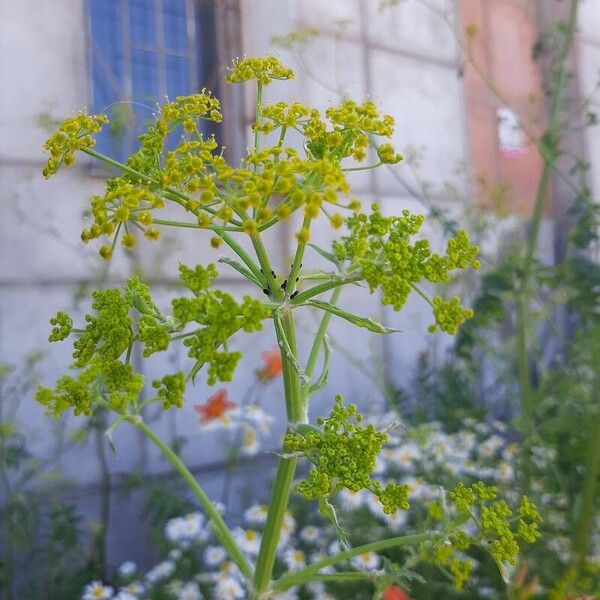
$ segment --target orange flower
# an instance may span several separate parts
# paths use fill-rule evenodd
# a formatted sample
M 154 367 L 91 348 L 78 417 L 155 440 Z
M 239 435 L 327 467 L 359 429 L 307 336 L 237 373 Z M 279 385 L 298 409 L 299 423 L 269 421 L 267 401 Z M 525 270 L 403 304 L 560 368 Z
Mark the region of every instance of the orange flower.
M 194 406 L 194 410 L 200 415 L 200 422 L 204 424 L 212 420 L 219 419 L 229 410 L 234 409 L 237 405 L 233 402 L 229 401 L 227 395 L 227 390 L 221 389 L 207 399 L 206 404 Z
M 397 586 L 390 586 L 383 592 L 382 600 L 411 600 L 410 596 L 408 596 L 404 590 Z
M 281 354 L 278 348 L 274 348 L 272 351 L 266 351 L 261 354 L 264 364 L 264 365 L 257 373 L 260 381 L 267 381 L 275 379 L 281 374 L 282 370 Z

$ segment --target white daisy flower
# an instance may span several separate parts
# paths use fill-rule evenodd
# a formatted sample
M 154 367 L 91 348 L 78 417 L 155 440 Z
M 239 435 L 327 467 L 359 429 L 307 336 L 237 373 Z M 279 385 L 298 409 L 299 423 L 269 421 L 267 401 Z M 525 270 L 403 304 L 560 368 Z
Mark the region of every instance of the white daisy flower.
M 363 490 L 357 492 L 353 492 L 349 490 L 344 488 L 339 492 L 338 497 L 342 510 L 346 512 L 351 512 L 357 510 L 362 507 L 365 503 L 365 494 Z
M 328 550 L 329 555 L 335 555 L 341 552 L 341 545 L 339 541 L 340 540 L 335 540 L 329 545 Z M 325 555 L 321 555 L 321 558 L 325 558 L 327 556 Z
M 216 600 L 237 600 L 245 598 L 246 594 L 243 587 L 237 579 L 232 577 L 221 577 L 218 581 L 214 591 L 215 597 Z
M 125 586 L 121 588 L 120 593 L 127 593 L 131 595 L 136 596 L 141 595 L 145 589 L 143 585 L 138 581 L 134 581 Z
M 290 513 L 286 512 L 284 517 L 280 534 L 279 547 L 282 548 L 288 545 L 295 531 L 296 527 L 296 522 Z
M 370 512 L 376 517 L 383 519 L 385 514 L 383 508 L 383 506 L 380 501 L 378 497 L 372 494 L 368 494 L 366 498 L 366 502 L 365 503 Z
M 421 478 L 411 477 L 405 477 L 401 482 L 409 486 L 409 498 L 413 499 L 417 499 L 426 498 L 430 496 L 430 492 L 429 487 Z
M 266 433 L 270 431 L 270 425 L 273 421 L 275 419 L 260 407 L 259 405 L 253 404 L 244 408 L 244 418 L 254 424 L 262 432 Z
M 195 541 L 205 541 L 209 536 L 208 530 L 205 526 L 205 518 L 200 512 L 195 512 L 169 520 L 165 527 L 165 534 L 168 540 L 174 543 L 185 545 Z
M 268 510 L 268 506 L 261 504 L 259 505 L 254 505 L 249 508 L 245 511 L 244 516 L 245 521 L 249 524 L 256 525 L 260 525 L 265 524 Z
M 354 557 L 350 560 L 352 566 L 360 570 L 364 570 L 369 571 L 376 570 L 380 567 L 381 559 L 376 553 L 372 552 L 368 552 Z
M 118 570 L 118 574 L 123 577 L 129 577 L 136 573 L 137 568 L 136 563 L 131 561 L 126 561 L 119 566 Z
M 286 565 L 290 571 L 296 571 L 301 569 L 306 566 L 306 557 L 304 552 L 300 550 L 292 548 L 290 548 L 285 551 L 283 555 L 284 561 Z
M 412 442 L 407 442 L 396 448 L 394 454 L 395 459 L 399 466 L 404 469 L 411 468 L 414 464 L 414 463 L 422 458 L 422 451 L 416 443 Z
M 109 586 L 105 586 L 99 581 L 93 581 L 85 587 L 82 596 L 82 600 L 110 600 L 113 596 L 113 588 Z
M 202 424 L 203 431 L 209 431 L 236 428 L 234 427 L 239 427 L 240 423 L 236 411 L 231 410 L 226 412 L 221 416 L 216 418 L 212 418 L 208 421 Z
M 240 548 L 244 552 L 251 555 L 255 555 L 258 554 L 261 539 L 259 534 L 254 529 L 243 529 L 238 527 L 233 532 L 234 537 Z
M 293 516 L 288 512 L 285 512 L 282 527 L 285 531 L 292 533 L 295 531 L 296 526 L 296 522 Z
M 305 527 L 300 531 L 299 535 L 302 540 L 308 543 L 313 543 L 317 541 L 321 536 L 321 531 L 315 526 L 310 525 Z
M 146 575 L 146 579 L 153 584 L 161 580 L 168 578 L 175 570 L 175 564 L 170 561 L 163 561 L 151 569 Z
M 479 446 L 479 453 L 483 456 L 487 458 L 493 457 L 496 453 L 504 444 L 504 439 L 497 435 L 492 435 L 482 443 Z
M 373 471 L 374 474 L 380 474 L 386 471 L 387 465 L 385 461 L 382 456 L 378 455 L 377 454 L 375 461 L 375 465 Z
M 406 524 L 407 520 L 407 514 L 404 510 L 399 510 L 394 514 L 384 514 L 382 518 L 388 527 L 394 531 L 398 531 L 404 528 Z
M 120 591 L 118 594 L 112 597 L 112 600 L 138 600 L 138 596 L 132 594 L 126 591 Z
M 213 567 L 222 563 L 226 559 L 227 555 L 225 550 L 220 546 L 208 546 L 204 551 L 203 557 L 204 561 L 207 566 Z
M 183 585 L 177 596 L 177 600 L 202 600 L 203 596 L 197 583 L 196 582 L 190 581 Z
M 241 454 L 247 456 L 254 456 L 259 452 L 260 446 L 258 441 L 258 437 L 255 429 L 246 425 L 243 428 L 243 435 L 241 449 Z
M 510 463 L 506 462 L 501 462 L 498 466 L 497 470 L 498 476 L 501 481 L 510 481 L 514 479 L 514 468 Z

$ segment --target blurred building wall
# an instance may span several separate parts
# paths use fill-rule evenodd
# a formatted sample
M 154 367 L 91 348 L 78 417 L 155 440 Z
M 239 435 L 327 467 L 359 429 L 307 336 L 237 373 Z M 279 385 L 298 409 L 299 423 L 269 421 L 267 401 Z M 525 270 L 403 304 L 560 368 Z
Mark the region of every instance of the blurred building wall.
M 497 109 L 503 107 L 484 94 L 475 74 L 466 69 L 459 45 L 466 24 L 485 17 L 477 9 L 487 4 L 488 25 L 479 23 L 482 39 L 489 35 L 488 47 L 481 49 L 493 74 L 509 76 L 502 84 L 511 89 L 515 80 L 504 64 L 514 47 L 505 43 L 505 36 L 515 35 L 520 59 L 526 61 L 527 48 L 536 36 L 536 17 L 527 3 L 495 0 L 454 2 L 407 0 L 397 3 L 374 0 L 240 0 L 217 1 L 219 19 L 219 51 L 224 65 L 235 54 L 260 55 L 274 51 L 296 67 L 297 77 L 291 84 L 275 83 L 267 91 L 268 101 L 292 97 L 325 108 L 347 94 L 355 99 L 373 98 L 396 119 L 395 143 L 408 159 L 395 168 L 355 176 L 354 193 L 366 202 L 378 201 L 388 213 L 406 208 L 423 213 L 439 205 L 456 216 L 478 196 L 476 174 L 489 164 L 495 183 L 507 178 L 523 186 L 510 202 L 515 211 L 531 206 L 531 175 L 540 169 L 534 158 L 502 158 L 498 151 Z M 43 364 L 44 382 L 52 382 L 69 364 L 69 343 L 47 345 L 48 319 L 58 310 L 68 309 L 82 315 L 88 302 L 76 300 L 77 291 L 101 276 L 95 248 L 83 247 L 78 238 L 88 197 L 102 190 L 102 179 L 85 159 L 46 182 L 40 173 L 45 159 L 40 147 L 48 134 L 48 122 L 70 115 L 91 104 L 85 3 L 81 0 L 3 0 L 0 4 L 0 268 L 0 361 L 18 363 L 27 352 L 40 349 L 49 352 Z M 342 306 L 402 330 L 396 337 L 376 338 L 334 322 L 331 338 L 365 367 L 397 386 L 408 383 L 415 354 L 425 349 L 440 356 L 449 340 L 424 334 L 431 319 L 426 306 L 413 299 L 400 315 L 384 309 L 363 290 L 350 290 Z M 108 284 L 122 281 L 133 268 L 142 270 L 162 300 L 167 303 L 177 264 L 214 261 L 219 257 L 199 235 L 166 236 L 162 246 L 142 246 L 131 259 L 118 252 L 105 279 Z M 189 436 L 183 455 L 197 469 L 221 459 L 218 434 L 201 434 L 190 407 L 204 401 L 211 392 L 201 381 L 188 395 L 187 406 L 157 420 L 157 428 L 165 437 Z M 338 354 L 332 366 L 330 383 L 316 401 L 313 416 L 324 410 L 333 394 L 340 391 L 364 406 L 382 403 L 382 394 L 357 365 Z M 576 41 L 582 98 L 596 85 L 600 54 L 600 7 L 595 0 L 582 2 L 581 33 Z M 165 462 L 132 431 L 123 426 L 115 435 L 117 455 L 107 457 L 112 479 L 118 485 L 123 474 L 138 467 L 154 474 L 166 471 Z M 86 451 L 66 454 L 58 466 L 75 482 L 69 496 L 81 499 L 89 515 L 95 519 L 101 471 L 91 442 Z M 228 89 L 226 106 L 233 116 L 228 138 L 232 154 L 241 152 L 251 119 L 252 92 L 248 86 L 241 96 Z M 241 397 L 249 379 L 260 364 L 260 352 L 274 346 L 272 331 L 239 340 L 247 354 L 234 383 L 228 386 L 232 400 Z M 118 506 L 110 533 L 111 562 L 136 554 L 142 532 L 133 532 L 127 542 L 117 541 L 118 529 L 140 512 L 137 504 Z M 54 446 L 42 409 L 29 400 L 21 409 L 20 420 L 35 432 L 35 447 L 48 454 Z M 272 37 L 307 28 L 319 29 L 319 37 L 289 53 L 273 43 Z M 600 193 L 600 149 L 597 132 L 592 129 L 584 140 L 595 193 Z M 279 259 L 278 269 L 284 274 L 290 252 L 291 230 L 269 237 L 270 248 Z M 540 75 L 534 66 L 518 75 L 523 86 L 516 107 L 524 108 L 528 89 L 540 95 Z M 280 382 L 267 387 L 262 404 L 281 421 L 283 406 Z M 185 360 L 176 353 L 148 365 L 148 378 Z M 246 293 L 247 288 L 229 272 L 223 282 L 236 293 Z M 209 489 L 218 495 L 221 475 L 217 470 L 206 475 Z M 326 245 L 332 234 L 322 223 L 315 240 Z M 544 243 L 552 245 L 552 222 L 549 214 Z M 315 323 L 308 314 L 300 320 L 307 333 Z M 270 444 L 274 445 L 282 429 L 276 427 Z M 540 98 L 536 114 L 543 115 L 543 102 Z

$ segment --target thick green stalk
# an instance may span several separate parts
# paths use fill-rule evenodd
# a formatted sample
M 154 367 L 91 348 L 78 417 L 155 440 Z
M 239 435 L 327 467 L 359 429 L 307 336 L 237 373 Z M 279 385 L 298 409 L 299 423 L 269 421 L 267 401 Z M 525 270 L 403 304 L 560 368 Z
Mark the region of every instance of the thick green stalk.
M 216 537 L 247 580 L 251 582 L 252 574 L 252 569 L 246 558 L 239 548 L 224 520 L 191 472 L 187 468 L 178 455 L 139 417 L 132 417 L 127 420 L 133 424 L 158 447 L 162 453 L 186 482 L 200 503 L 210 520 Z
M 269 587 L 278 544 L 284 517 L 288 504 L 297 462 L 296 458 L 282 456 L 279 461 L 270 499 L 268 513 L 257 560 L 254 581 L 254 589 L 257 595 L 264 593 Z M 278 342 L 283 343 L 282 335 L 294 357 L 288 356 L 282 351 L 282 364 L 284 388 L 286 400 L 287 419 L 289 423 L 299 423 L 305 419 L 303 405 L 301 383 L 293 359 L 297 360 L 297 350 L 294 319 L 290 310 L 281 313 L 282 332 L 277 328 Z

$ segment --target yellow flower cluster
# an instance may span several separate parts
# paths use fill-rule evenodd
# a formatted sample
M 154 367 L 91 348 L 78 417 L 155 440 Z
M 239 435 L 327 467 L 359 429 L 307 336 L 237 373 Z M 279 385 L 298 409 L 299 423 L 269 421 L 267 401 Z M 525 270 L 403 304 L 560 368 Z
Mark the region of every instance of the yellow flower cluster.
M 192 215 L 198 227 L 242 232 L 252 236 L 288 218 L 296 211 L 303 211 L 304 224 L 296 233 L 299 243 L 307 243 L 310 238 L 310 222 L 324 213 L 333 229 L 339 229 L 346 220 L 337 209 L 329 211 L 326 206 L 338 206 L 342 209 L 359 210 L 359 203 L 347 197 L 350 191 L 342 161 L 347 158 L 364 160 L 372 136 L 392 136 L 394 120 L 388 115 L 381 115 L 373 102 L 356 103 L 349 100 L 327 110 L 325 118 L 317 110 L 296 102 L 282 102 L 260 108 L 255 130 L 266 133 L 282 129 L 278 144 L 251 151 L 238 167 L 230 165 L 223 156 L 214 137 L 204 138 L 197 125 L 200 119 L 221 121 L 220 102 L 205 91 L 198 94 L 182 96 L 159 108 L 155 122 L 140 137 L 140 149 L 127 160 L 121 176 L 108 180 L 106 194 L 92 198 L 93 223 L 81 233 L 84 243 L 104 235 L 110 239 L 100 249 L 100 256 L 110 259 L 116 241 L 113 236 L 122 235 L 121 244 L 128 249 L 135 247 L 137 230 L 152 240 L 159 238 L 159 230 L 154 222 L 153 210 L 162 208 L 167 200 L 175 203 Z M 48 142 L 47 147 L 52 154 L 52 173 L 60 166 L 59 156 L 69 156 L 61 162 L 70 162 L 73 151 L 94 144 L 90 134 L 107 121 L 105 116 L 89 117 L 80 115 L 77 119 L 67 120 Z M 294 73 L 274 57 L 243 59 L 234 65 L 227 80 L 234 82 L 255 79 L 264 84 L 274 79 L 289 79 Z M 306 140 L 303 154 L 284 144 L 285 130 L 298 131 Z M 376 149 L 381 162 L 393 163 L 400 159 L 389 142 Z M 182 134 L 180 142 L 172 151 L 166 149 L 166 139 L 177 132 Z M 214 247 L 219 247 L 221 239 L 217 236 L 210 241 Z
M 281 80 L 294 79 L 294 74 L 293 70 L 285 66 L 278 58 L 271 56 L 263 58 L 253 57 L 237 61 L 233 65 L 231 71 L 226 78 L 227 83 L 239 83 L 250 80 L 254 80 L 263 85 L 269 85 L 273 79 Z
M 128 249 L 132 249 L 136 243 L 136 236 L 126 228 L 130 222 L 138 224 L 143 231 L 145 236 L 150 239 L 157 239 L 160 233 L 156 227 L 151 226 L 152 218 L 151 209 L 161 208 L 165 205 L 163 200 L 144 187 L 127 182 L 120 178 L 111 181 L 104 196 L 93 196 L 91 206 L 94 222 L 90 227 L 82 231 L 81 238 L 85 243 L 102 235 L 111 236 L 123 225 L 126 231 L 121 240 L 123 246 Z M 100 255 L 107 260 L 112 256 L 112 246 L 105 245 L 100 248 Z
M 54 134 L 44 143 L 44 149 L 51 155 L 43 170 L 43 175 L 47 178 L 56 173 L 62 165 L 70 166 L 74 164 L 75 158 L 75 152 L 88 148 L 93 148 L 95 142 L 93 135 L 99 132 L 104 124 L 108 124 L 108 118 L 104 115 L 89 116 L 82 113 L 76 116 L 65 120 Z

